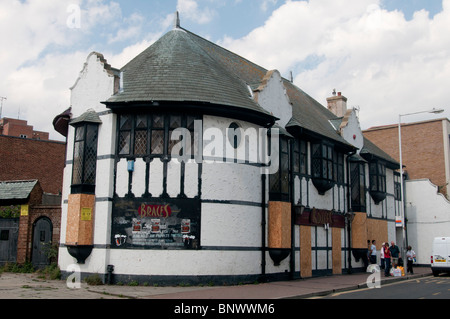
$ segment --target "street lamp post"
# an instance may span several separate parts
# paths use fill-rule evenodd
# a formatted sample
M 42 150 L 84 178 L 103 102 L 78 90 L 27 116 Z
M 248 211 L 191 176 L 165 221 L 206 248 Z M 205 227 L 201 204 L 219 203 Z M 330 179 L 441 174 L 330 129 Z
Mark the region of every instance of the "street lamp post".
M 400 172 L 401 200 L 401 204 L 400 211 L 402 219 L 402 247 L 403 251 L 402 254 L 404 262 L 404 267 L 407 262 L 406 257 L 407 244 L 406 239 L 406 221 L 404 197 L 403 173 L 402 149 L 401 132 L 401 117 L 412 115 L 424 113 L 429 113 L 438 114 L 443 112 L 443 109 L 437 109 L 433 108 L 432 110 L 403 114 L 399 114 L 398 130 L 399 138 L 399 148 Z M 405 271 L 406 274 L 406 268 Z

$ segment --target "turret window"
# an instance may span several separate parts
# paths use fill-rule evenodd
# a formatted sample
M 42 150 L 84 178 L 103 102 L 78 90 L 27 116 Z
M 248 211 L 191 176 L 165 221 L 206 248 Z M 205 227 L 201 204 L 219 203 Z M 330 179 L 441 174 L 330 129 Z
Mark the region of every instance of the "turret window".
M 72 186 L 71 187 L 72 193 L 95 193 L 96 174 L 97 152 L 98 128 L 98 124 L 86 123 L 82 123 L 75 126 L 74 150 L 73 161 Z

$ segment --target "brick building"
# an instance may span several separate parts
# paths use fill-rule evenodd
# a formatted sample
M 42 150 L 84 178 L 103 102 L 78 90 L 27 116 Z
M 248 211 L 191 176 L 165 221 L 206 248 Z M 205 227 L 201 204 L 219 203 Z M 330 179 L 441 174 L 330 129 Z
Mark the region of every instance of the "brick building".
M 15 136 L 15 137 L 28 138 L 38 140 L 49 140 L 49 132 L 36 131 L 32 128 L 34 127 L 29 125 L 28 126 L 27 121 L 18 119 L 2 118 L 0 121 L 0 135 Z
M 402 141 L 402 161 L 409 179 L 422 179 L 426 178 L 430 179 L 432 183 L 438 186 L 438 190 L 449 198 L 450 190 L 449 182 L 450 180 L 450 152 L 449 148 L 450 130 L 450 121 L 446 118 L 403 124 L 401 125 Z M 399 161 L 399 151 L 398 124 L 368 128 L 364 133 L 365 136 L 395 159 Z
M 1 230 L 0 239 L 0 263 L 9 262 L 23 263 L 29 261 L 38 267 L 45 265 L 48 261 L 44 251 L 50 244 L 59 242 L 61 211 L 61 196 L 66 144 L 62 142 L 52 141 L 48 139 L 49 133 L 36 131 L 25 121 L 4 118 L 0 120 L 0 226 Z
M 31 126 L 23 125 L 12 125 L 8 118 L 7 124 L 3 126 L 3 135 L 0 134 L 0 181 L 38 179 L 45 193 L 60 194 L 62 190 L 62 181 L 64 165 L 66 144 L 62 142 L 48 140 L 48 133 L 34 131 Z M 36 139 L 28 138 L 21 138 L 20 135 L 27 136 L 32 135 L 37 136 L 38 132 L 40 136 L 47 138 Z M 0 123 L 6 123 L 3 118 Z

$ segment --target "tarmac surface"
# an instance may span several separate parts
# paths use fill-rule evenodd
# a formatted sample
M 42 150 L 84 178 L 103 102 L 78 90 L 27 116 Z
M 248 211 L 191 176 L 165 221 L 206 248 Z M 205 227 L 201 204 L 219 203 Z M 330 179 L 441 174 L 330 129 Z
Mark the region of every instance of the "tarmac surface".
M 187 287 L 177 286 L 164 287 L 142 286 L 112 285 L 101 285 L 93 286 L 82 282 L 79 288 L 69 288 L 65 280 L 50 280 L 42 278 L 37 274 L 20 274 L 3 272 L 0 276 L 0 299 L 136 299 L 159 300 L 166 299 L 189 300 L 194 299 L 212 300 L 216 299 L 227 300 L 307 299 L 339 292 L 367 288 L 367 282 L 372 273 L 357 273 L 317 277 L 287 281 L 231 286 L 191 286 Z M 381 273 L 377 281 L 373 280 L 372 284 L 379 283 L 380 286 L 402 280 L 408 280 L 432 275 L 430 267 L 416 267 L 413 274 L 400 277 L 386 277 Z

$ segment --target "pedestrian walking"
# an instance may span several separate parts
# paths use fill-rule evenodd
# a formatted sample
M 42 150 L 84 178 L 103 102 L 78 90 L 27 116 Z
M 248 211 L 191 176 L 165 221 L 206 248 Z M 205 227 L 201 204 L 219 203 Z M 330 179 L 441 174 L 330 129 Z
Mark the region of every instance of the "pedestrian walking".
M 413 274 L 413 264 L 416 257 L 416 255 L 414 251 L 413 251 L 411 246 L 409 246 L 408 245 L 406 254 L 407 262 L 407 273 L 409 273 Z
M 375 242 L 377 241 L 373 240 L 372 239 L 372 243 L 370 247 L 370 251 L 369 260 L 370 264 L 376 264 L 376 251 L 377 253 Z
M 394 241 L 391 241 L 391 245 L 389 248 L 391 260 L 392 267 L 393 265 L 394 267 L 398 265 L 400 256 L 400 251 L 398 246 L 396 245 L 395 245 Z
M 389 244 L 387 243 L 385 243 L 384 250 L 385 269 L 385 275 L 386 277 L 390 276 L 391 260 L 391 253 L 389 249 Z

